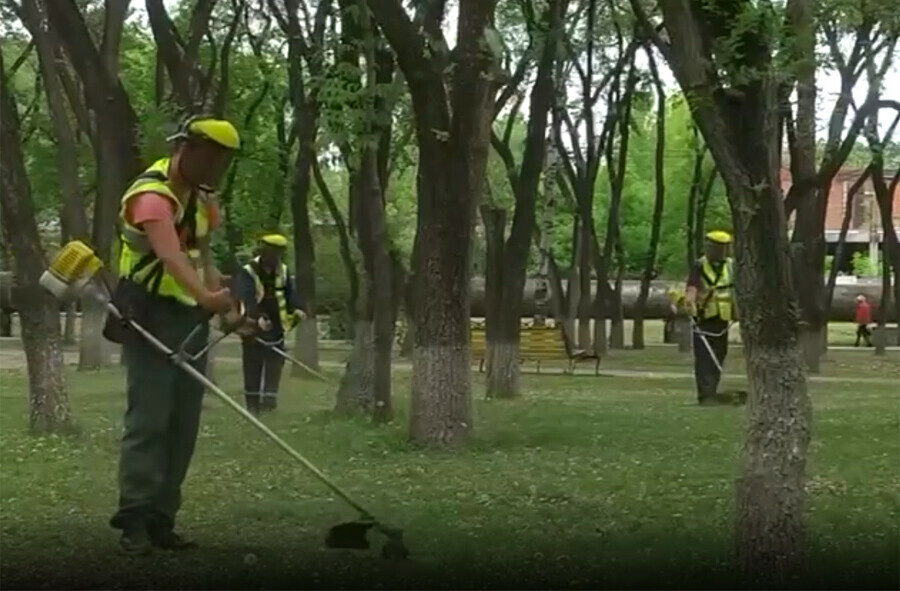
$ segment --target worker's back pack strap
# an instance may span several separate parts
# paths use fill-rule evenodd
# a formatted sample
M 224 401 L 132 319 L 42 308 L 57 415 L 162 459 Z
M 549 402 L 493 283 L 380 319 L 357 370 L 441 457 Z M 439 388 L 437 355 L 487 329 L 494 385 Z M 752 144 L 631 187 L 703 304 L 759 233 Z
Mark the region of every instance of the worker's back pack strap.
M 731 288 L 733 282 L 732 269 L 730 261 L 723 262 L 714 278 L 709 276 L 706 271 L 706 267 L 705 262 L 708 260 L 704 258 L 699 261 L 699 270 L 701 275 L 707 283 L 707 286 L 713 290 L 725 290 Z M 729 272 L 729 283 L 722 285 L 717 285 L 727 265 Z
M 196 248 L 196 228 L 197 194 L 193 189 L 190 194 L 187 206 L 182 217 L 175 225 L 176 233 L 180 236 L 187 229 L 187 248 Z M 154 294 L 158 293 L 165 271 L 163 265 L 159 264 L 140 282 L 147 290 Z M 132 268 L 127 278 L 133 280 L 135 275 L 158 260 L 156 253 L 151 249 L 144 254 Z M 136 177 L 134 183 L 145 180 L 168 183 L 168 176 L 160 170 L 148 170 Z

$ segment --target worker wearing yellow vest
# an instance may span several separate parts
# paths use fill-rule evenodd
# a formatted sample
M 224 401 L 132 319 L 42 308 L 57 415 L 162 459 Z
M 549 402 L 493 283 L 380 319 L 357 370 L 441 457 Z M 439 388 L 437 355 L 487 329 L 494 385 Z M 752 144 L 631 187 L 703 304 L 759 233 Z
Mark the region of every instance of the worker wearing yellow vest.
M 245 306 L 247 319 L 256 321 L 258 330 L 242 336 L 242 354 L 245 402 L 248 410 L 254 414 L 277 409 L 277 400 L 284 359 L 271 349 L 285 350 L 285 333 L 296 325 L 304 317 L 288 267 L 283 261 L 288 239 L 279 234 L 268 234 L 261 238 L 257 257 L 243 267 L 237 278 L 237 295 Z
M 715 404 L 720 401 L 717 391 L 721 376 L 719 368 L 724 364 L 728 347 L 728 328 L 731 322 L 736 319 L 733 292 L 733 259 L 728 255 L 732 237 L 728 232 L 718 230 L 706 233 L 705 253 L 692 268 L 688 279 L 685 300 L 689 312 L 695 319 L 695 330 L 693 336 L 694 367 L 698 400 L 701 405 Z M 698 331 L 705 337 L 718 361 L 713 360 Z
M 171 157 L 160 159 L 135 179 L 122 198 L 120 211 L 121 247 L 118 284 L 113 298 L 120 310 L 143 325 L 172 350 L 193 354 L 199 352 L 208 340 L 210 315 L 232 309 L 232 298 L 212 260 L 209 233 L 219 225 L 219 211 L 212 191 L 223 175 L 240 143 L 238 132 L 229 122 L 214 118 L 196 117 L 186 120 L 177 133 L 168 139 L 174 143 Z M 155 547 L 170 550 L 190 548 L 195 545 L 174 532 L 175 518 L 181 504 L 181 487 L 193 454 L 199 426 L 204 387 L 140 337 L 111 320 L 103 331 L 110 340 L 121 343 L 127 378 L 127 400 L 119 468 L 119 508 L 109 523 L 122 531 L 120 546 L 126 554 L 147 554 Z M 192 362 L 198 370 L 205 371 L 206 355 Z

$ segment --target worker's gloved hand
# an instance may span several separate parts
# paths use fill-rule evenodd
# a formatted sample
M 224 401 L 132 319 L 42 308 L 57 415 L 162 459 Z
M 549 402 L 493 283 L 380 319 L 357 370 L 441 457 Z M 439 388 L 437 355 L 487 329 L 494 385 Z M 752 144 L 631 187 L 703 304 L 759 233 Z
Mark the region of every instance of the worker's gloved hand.
M 295 309 L 292 315 L 292 327 L 297 325 L 302 321 L 306 319 L 306 315 L 304 311 L 299 309 Z
M 686 301 L 685 305 L 688 314 L 692 317 L 696 318 L 698 313 L 697 306 L 695 301 Z
M 264 332 L 271 330 L 273 326 L 272 322 L 265 316 L 260 316 L 257 321 L 257 325 L 260 330 Z

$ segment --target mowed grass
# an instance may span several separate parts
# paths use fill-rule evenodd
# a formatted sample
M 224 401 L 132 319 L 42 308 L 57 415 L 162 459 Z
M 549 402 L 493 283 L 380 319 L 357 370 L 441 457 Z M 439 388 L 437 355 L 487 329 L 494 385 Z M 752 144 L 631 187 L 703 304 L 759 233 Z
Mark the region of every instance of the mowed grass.
M 420 451 L 406 443 L 408 371 L 395 370 L 396 422 L 383 428 L 332 418 L 333 391 L 322 383 L 294 378 L 284 380 L 281 407 L 265 422 L 381 518 L 404 529 L 412 559 L 400 564 L 379 558 L 380 537 L 370 532 L 374 548 L 366 553 L 323 549 L 326 528 L 356 516 L 321 484 L 219 400 L 209 397 L 194 462 L 186 482 L 179 526 L 202 546 L 193 552 L 128 559 L 116 554 L 116 534 L 107 523 L 116 503 L 117 446 L 122 427 L 123 375 L 119 368 L 95 373 L 70 373 L 70 396 L 80 432 L 76 436 L 35 438 L 26 434 L 25 373 L 17 371 L 0 372 L 0 493 L 2 585 L 6 588 L 470 588 L 629 587 L 734 588 L 732 554 L 734 491 L 745 409 L 694 407 L 690 380 L 524 374 L 521 401 L 484 401 L 482 376 L 474 375 L 475 430 L 470 444 L 455 452 Z M 895 383 L 858 383 L 851 381 L 810 384 L 815 410 L 810 463 L 810 586 L 856 588 L 897 584 L 900 559 L 900 400 Z M 236 399 L 242 386 L 236 363 L 217 366 L 217 380 Z M 889 361 L 868 376 L 891 378 Z M 638 353 L 651 365 L 656 352 Z M 727 385 L 742 386 L 743 378 L 731 377 Z

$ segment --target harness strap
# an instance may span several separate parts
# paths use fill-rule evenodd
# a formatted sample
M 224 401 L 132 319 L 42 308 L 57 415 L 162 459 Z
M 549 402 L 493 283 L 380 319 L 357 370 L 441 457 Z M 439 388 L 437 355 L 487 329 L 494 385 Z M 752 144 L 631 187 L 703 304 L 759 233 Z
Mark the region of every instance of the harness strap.
M 176 222 L 175 227 L 176 232 L 180 237 L 184 229 L 188 230 L 186 245 L 190 249 L 197 245 L 196 234 L 197 192 L 192 190 L 189 197 L 187 206 L 180 221 Z M 164 266 L 160 264 L 148 273 L 139 283 L 154 295 L 158 293 L 164 274 Z M 158 258 L 155 252 L 151 249 L 141 257 L 131 270 L 127 278 L 132 281 L 136 274 L 153 264 L 158 262 Z M 135 178 L 135 182 L 143 180 L 151 180 L 164 183 L 168 181 L 167 175 L 160 170 L 150 170 L 142 173 Z

